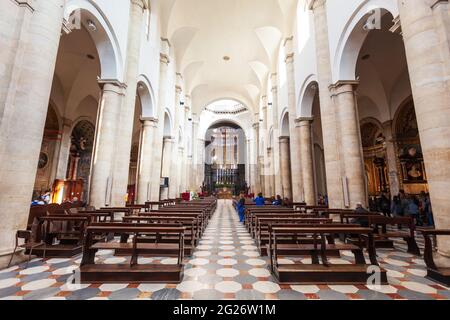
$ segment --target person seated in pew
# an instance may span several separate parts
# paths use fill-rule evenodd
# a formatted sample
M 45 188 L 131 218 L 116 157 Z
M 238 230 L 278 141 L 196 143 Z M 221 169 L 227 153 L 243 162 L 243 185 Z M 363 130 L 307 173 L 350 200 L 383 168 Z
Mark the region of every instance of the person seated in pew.
M 259 193 L 258 195 L 259 196 L 255 198 L 254 201 L 257 207 L 258 206 L 264 206 L 265 204 L 265 199 L 262 194 L 263 193 Z
M 362 218 L 358 218 L 352 219 L 351 223 L 356 224 L 360 224 L 362 228 L 363 227 L 368 227 L 369 225 L 368 223 L 368 219 L 364 217 L 360 217 Z M 356 215 L 360 214 L 363 215 L 369 213 L 369 211 L 364 208 L 361 202 L 358 202 L 356 207 L 355 212 Z
M 272 204 L 276 206 L 282 206 L 283 202 L 282 199 L 280 195 L 277 195 L 275 200 L 274 200 Z
M 237 204 L 237 209 L 239 216 L 241 224 L 242 223 L 244 222 L 245 216 L 245 197 L 243 193 L 241 193 L 240 196 L 239 200 Z

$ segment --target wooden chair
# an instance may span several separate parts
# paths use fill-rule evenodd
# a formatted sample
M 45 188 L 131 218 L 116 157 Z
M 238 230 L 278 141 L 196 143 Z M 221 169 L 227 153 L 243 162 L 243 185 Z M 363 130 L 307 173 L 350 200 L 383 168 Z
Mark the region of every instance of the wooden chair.
M 9 268 L 12 262 L 14 256 L 16 252 L 19 247 L 29 251 L 29 257 L 26 266 L 27 267 L 31 259 L 33 249 L 43 246 L 44 248 L 43 258 L 45 259 L 46 251 L 46 247 L 44 242 L 43 241 L 37 242 L 34 241 L 32 231 L 28 230 L 18 230 L 16 233 L 16 242 L 14 250 L 11 256 L 11 258 L 8 264 L 8 268 Z M 19 245 L 19 239 L 23 239 L 25 244 Z

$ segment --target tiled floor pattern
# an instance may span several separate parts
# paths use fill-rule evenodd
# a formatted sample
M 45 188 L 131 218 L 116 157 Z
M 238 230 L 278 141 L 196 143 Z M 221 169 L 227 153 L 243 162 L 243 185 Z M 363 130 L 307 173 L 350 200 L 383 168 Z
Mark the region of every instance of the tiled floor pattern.
M 34 259 L 25 270 L 23 265 L 0 271 L 0 299 L 59 299 L 63 300 L 100 299 L 157 299 L 193 299 L 197 300 L 218 299 L 237 299 L 244 300 L 267 299 L 325 299 L 342 300 L 375 299 L 379 300 L 406 299 L 450 299 L 450 289 L 424 278 L 426 272 L 422 258 L 416 257 L 406 253 L 404 244 L 399 242 L 396 250 L 378 250 L 379 261 L 383 267 L 387 269 L 390 285 L 379 288 L 373 287 L 348 285 L 344 286 L 311 285 L 303 286 L 278 285 L 268 271 L 266 259 L 260 257 L 254 242 L 239 221 L 230 201 L 220 200 L 216 211 L 194 255 L 186 260 L 186 264 L 184 281 L 179 285 L 163 284 L 90 284 L 77 285 L 72 283 L 73 271 L 78 269 L 80 257 L 72 259 Z M 112 256 L 112 252 L 100 251 L 97 256 L 99 262 L 113 264 L 128 262 L 125 258 Z M 169 264 L 174 263 L 174 259 L 161 259 L 141 258 L 139 263 L 143 264 L 157 260 L 158 263 Z M 331 259 L 331 263 L 348 263 L 352 258 L 352 253 L 345 253 L 341 259 Z M 282 263 L 289 263 L 288 258 Z M 308 258 L 303 260 L 308 264 Z

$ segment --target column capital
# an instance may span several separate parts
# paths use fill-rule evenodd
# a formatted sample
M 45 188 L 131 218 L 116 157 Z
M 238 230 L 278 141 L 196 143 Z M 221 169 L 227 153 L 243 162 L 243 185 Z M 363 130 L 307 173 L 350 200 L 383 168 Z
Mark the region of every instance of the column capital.
M 135 5 L 141 7 L 142 9 L 143 10 L 147 8 L 148 7 L 147 2 L 146 0 L 130 0 L 131 4 L 131 5 Z
M 326 0 L 308 0 L 307 5 L 309 9 L 309 10 L 313 10 L 313 11 L 318 8 L 324 6 L 326 4 Z
M 256 123 L 255 123 L 252 125 L 253 129 L 258 130 L 260 127 L 260 123 L 258 122 Z
M 128 86 L 124 83 L 119 81 L 120 80 L 114 79 L 98 79 L 98 83 L 102 89 L 106 85 L 112 85 L 122 89 L 126 89 L 127 87 Z
M 178 85 L 175 85 L 175 90 L 177 94 L 181 94 L 182 92 L 182 87 Z
M 297 127 L 304 126 L 311 126 L 314 121 L 314 117 L 312 116 L 310 117 L 300 117 L 295 120 L 296 125 Z
M 280 136 L 279 138 L 279 142 L 281 143 L 285 143 L 290 141 L 290 137 L 288 136 Z
M 332 95 L 336 96 L 345 93 L 354 92 L 358 86 L 360 81 L 356 80 L 341 80 L 336 82 L 336 83 L 329 86 L 329 89 L 332 94 Z
M 164 136 L 163 138 L 163 142 L 166 143 L 174 143 L 175 141 L 175 137 L 171 136 Z
M 159 122 L 160 121 L 156 118 L 152 117 L 140 117 L 141 124 L 144 126 L 152 126 L 156 127 Z

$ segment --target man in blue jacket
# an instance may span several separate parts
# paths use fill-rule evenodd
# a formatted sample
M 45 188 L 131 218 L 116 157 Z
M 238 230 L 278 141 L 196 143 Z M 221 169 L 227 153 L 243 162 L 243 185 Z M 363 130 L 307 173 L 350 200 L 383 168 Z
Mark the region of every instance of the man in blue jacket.
M 255 198 L 254 201 L 257 206 L 264 206 L 265 204 L 265 199 L 262 194 L 263 193 L 259 193 L 258 195 L 259 196 Z

